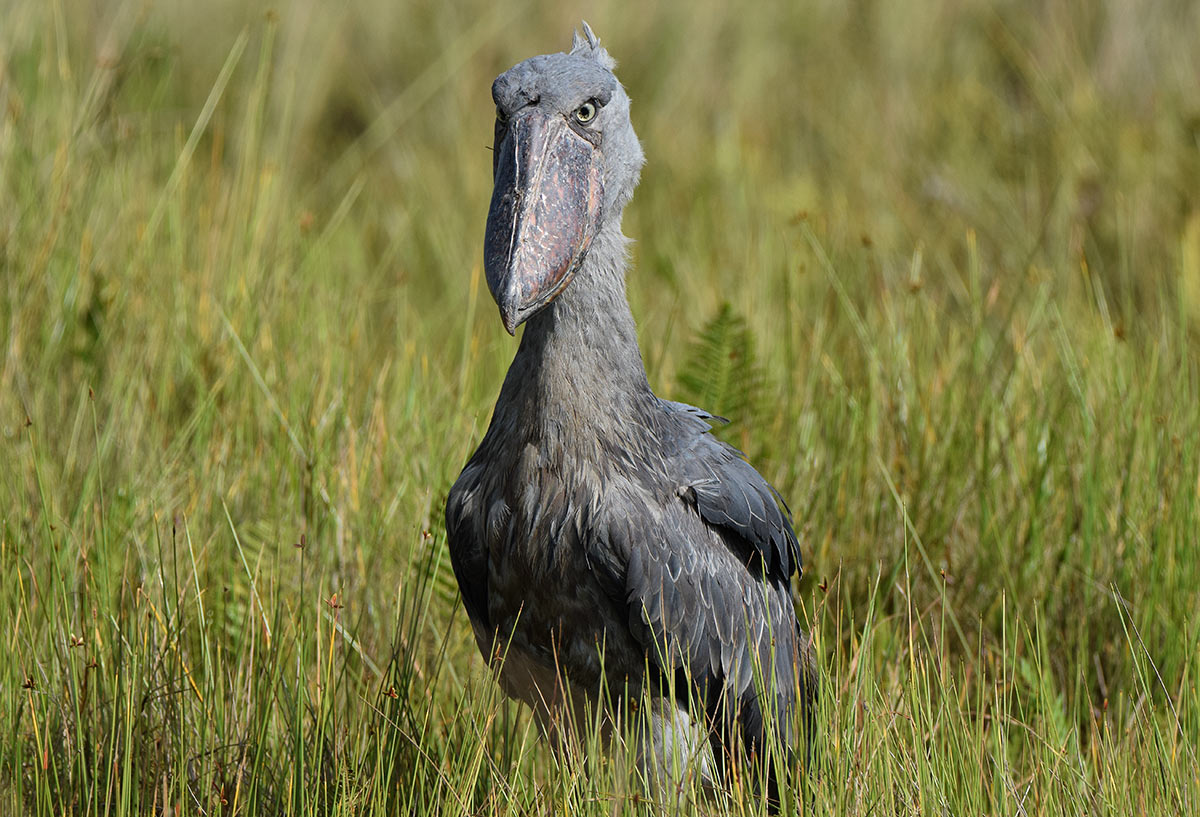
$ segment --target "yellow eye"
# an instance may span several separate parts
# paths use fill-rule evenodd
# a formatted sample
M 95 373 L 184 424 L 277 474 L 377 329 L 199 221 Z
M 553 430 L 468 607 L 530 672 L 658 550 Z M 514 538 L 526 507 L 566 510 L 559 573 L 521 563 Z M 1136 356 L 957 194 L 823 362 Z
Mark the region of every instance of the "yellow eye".
M 582 124 L 587 124 L 595 118 L 597 111 L 597 107 L 594 102 L 588 101 L 579 107 L 574 114 L 576 121 Z

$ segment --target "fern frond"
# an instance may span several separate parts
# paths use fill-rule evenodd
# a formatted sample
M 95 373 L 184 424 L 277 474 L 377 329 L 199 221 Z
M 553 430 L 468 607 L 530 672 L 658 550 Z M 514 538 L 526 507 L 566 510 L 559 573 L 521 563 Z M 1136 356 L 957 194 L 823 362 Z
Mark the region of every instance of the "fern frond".
M 722 304 L 690 345 L 687 360 L 678 377 L 679 396 L 682 400 L 728 418 L 732 421 L 746 423 L 752 419 L 762 389 L 763 373 L 757 359 L 754 334 L 747 321 L 727 302 Z

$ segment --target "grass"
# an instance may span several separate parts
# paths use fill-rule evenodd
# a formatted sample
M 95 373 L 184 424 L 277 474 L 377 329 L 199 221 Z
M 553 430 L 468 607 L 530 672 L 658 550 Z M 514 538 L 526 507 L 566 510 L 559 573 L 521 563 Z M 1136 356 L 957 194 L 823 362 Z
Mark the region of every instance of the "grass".
M 792 503 L 807 560 L 798 598 L 821 655 L 820 754 L 793 808 L 813 814 L 1181 814 L 1200 808 L 1200 624 L 1200 51 L 1200 14 L 1191 4 L 1102 2 L 764 3 L 748 14 L 708 0 L 648 5 L 636 15 L 531 2 L 520 5 L 364 2 L 338 12 L 319 4 L 62 3 L 9 0 L 0 32 L 0 633 L 0 812 L 38 814 L 509 814 L 654 812 L 630 787 L 628 764 L 599 751 L 570 763 L 544 747 L 523 708 L 502 700 L 475 650 L 447 560 L 441 512 L 447 489 L 484 429 L 514 344 L 501 329 L 481 276 L 479 247 L 490 188 L 491 77 L 520 58 L 565 46 L 577 18 L 586 15 L 619 60 L 649 162 L 625 225 L 637 242 L 629 288 L 653 385 L 669 397 L 703 393 L 708 408 L 736 419 L 726 431 Z M 762 801 L 735 785 L 716 813 L 761 814 Z

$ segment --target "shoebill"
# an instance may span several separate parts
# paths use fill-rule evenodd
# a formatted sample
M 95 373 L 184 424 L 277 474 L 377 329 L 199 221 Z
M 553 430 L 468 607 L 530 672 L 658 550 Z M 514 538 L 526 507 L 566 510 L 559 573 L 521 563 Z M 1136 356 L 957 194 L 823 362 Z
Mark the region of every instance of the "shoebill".
M 525 327 L 486 434 L 449 493 L 446 516 L 451 561 L 475 637 L 507 694 L 528 703 L 551 736 L 600 707 L 609 722 L 635 723 L 636 757 L 651 786 L 677 785 L 680 769 L 713 786 L 734 758 L 797 758 L 815 687 L 810 641 L 797 622 L 791 585 L 802 564 L 790 516 L 777 493 L 738 451 L 709 434 L 715 418 L 699 408 L 658 398 L 649 386 L 625 289 L 628 252 L 620 221 L 639 178 L 644 154 L 630 122 L 630 99 L 613 73 L 615 63 L 586 24 L 569 52 L 527 58 L 495 79 L 494 189 L 485 234 L 485 276 L 507 332 Z M 768 759 L 764 768 L 773 791 L 778 771 Z

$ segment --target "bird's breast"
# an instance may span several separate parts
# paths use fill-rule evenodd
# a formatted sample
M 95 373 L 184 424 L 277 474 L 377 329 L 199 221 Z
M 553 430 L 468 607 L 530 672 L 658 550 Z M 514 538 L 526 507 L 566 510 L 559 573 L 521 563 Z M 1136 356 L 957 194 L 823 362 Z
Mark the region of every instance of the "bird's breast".
M 602 488 L 585 480 L 565 479 L 553 471 L 521 472 L 520 468 L 510 471 L 504 487 L 504 510 L 491 513 L 488 528 L 488 617 L 494 630 L 490 659 L 508 655 L 507 660 L 523 667 L 522 677 L 536 677 L 529 665 L 561 669 L 574 684 L 597 688 L 602 680 L 641 672 L 645 652 L 636 646 L 629 632 L 627 609 L 589 559 L 589 537 L 603 536 L 604 526 Z M 578 477 L 587 469 L 578 469 L 571 474 Z

